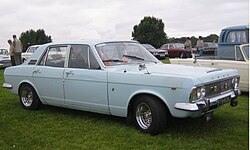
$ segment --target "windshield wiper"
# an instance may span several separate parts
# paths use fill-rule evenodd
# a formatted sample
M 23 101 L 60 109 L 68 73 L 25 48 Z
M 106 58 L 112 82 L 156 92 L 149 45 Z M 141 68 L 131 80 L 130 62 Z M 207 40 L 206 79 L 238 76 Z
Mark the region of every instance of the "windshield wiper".
M 132 55 L 123 55 L 123 57 L 128 57 L 129 58 L 141 60 L 155 63 L 156 65 L 157 63 L 158 62 L 151 60 L 146 60 L 143 58 Z
M 103 62 L 124 62 L 122 60 L 118 59 L 105 59 L 107 60 L 103 60 Z
M 128 55 L 123 55 L 123 57 L 126 57 L 134 59 L 143 60 L 144 60 L 144 58 L 136 57 L 138 56 Z

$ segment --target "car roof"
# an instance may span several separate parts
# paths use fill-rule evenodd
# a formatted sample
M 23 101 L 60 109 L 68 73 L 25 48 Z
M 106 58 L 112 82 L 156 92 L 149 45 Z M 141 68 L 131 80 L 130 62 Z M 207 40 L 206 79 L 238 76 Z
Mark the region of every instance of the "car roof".
M 42 45 L 30 45 L 32 46 L 28 46 L 31 47 L 37 47 Z
M 223 30 L 240 30 L 249 29 L 249 25 L 241 25 L 239 26 L 233 26 L 222 29 Z
M 51 45 L 55 45 L 66 44 L 84 44 L 93 46 L 99 44 L 104 43 L 119 42 L 129 42 L 140 43 L 134 40 L 79 40 L 77 41 L 61 41 L 53 42 L 45 44 L 43 44 L 47 46 Z

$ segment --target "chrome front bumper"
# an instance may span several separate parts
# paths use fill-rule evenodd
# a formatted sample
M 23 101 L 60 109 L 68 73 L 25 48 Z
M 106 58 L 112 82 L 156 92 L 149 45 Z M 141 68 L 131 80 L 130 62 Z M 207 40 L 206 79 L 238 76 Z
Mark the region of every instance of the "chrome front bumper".
M 188 111 L 201 111 L 205 112 L 217 108 L 222 105 L 226 103 L 230 103 L 232 107 L 237 106 L 237 102 L 236 99 L 239 94 L 240 94 L 240 90 L 237 89 L 237 90 L 224 93 L 220 95 L 214 97 L 208 98 L 206 98 L 202 100 L 198 101 L 194 103 L 176 103 L 174 107 L 177 109 Z

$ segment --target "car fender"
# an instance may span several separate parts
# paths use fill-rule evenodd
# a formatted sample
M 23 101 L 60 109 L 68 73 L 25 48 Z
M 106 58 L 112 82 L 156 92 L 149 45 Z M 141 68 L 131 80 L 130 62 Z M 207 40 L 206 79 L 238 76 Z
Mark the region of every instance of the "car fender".
M 37 89 L 33 83 L 31 81 L 27 80 L 23 80 L 19 83 L 18 88 L 18 95 L 20 91 L 20 87 L 24 84 L 28 84 L 32 86 L 37 94 L 40 100 L 43 104 L 46 102 L 44 101 L 41 99 L 40 99 L 40 95 Z
M 150 95 L 156 97 L 162 102 L 163 102 L 168 110 L 170 108 L 170 104 L 169 104 L 167 99 L 169 98 L 165 96 L 164 98 L 163 94 L 160 94 L 162 93 L 155 90 L 149 89 L 141 89 L 139 90 L 138 90 L 131 94 L 128 101 L 127 106 L 127 111 L 129 111 L 129 108 L 131 104 L 135 101 L 136 101 L 136 97 L 142 95 Z

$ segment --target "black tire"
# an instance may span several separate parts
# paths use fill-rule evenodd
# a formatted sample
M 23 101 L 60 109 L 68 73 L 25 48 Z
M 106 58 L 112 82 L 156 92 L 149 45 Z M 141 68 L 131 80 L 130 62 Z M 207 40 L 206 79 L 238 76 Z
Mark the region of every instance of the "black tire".
M 184 52 L 180 52 L 179 54 L 179 58 L 184 58 L 185 57 L 185 53 Z
M 20 87 L 19 96 L 20 102 L 22 106 L 24 109 L 35 110 L 40 108 L 42 104 L 40 101 L 40 100 L 37 94 L 33 88 L 33 87 L 28 84 L 25 84 Z
M 166 128 L 167 120 L 167 114 L 166 107 L 163 105 L 161 101 L 160 102 L 157 98 L 150 96 L 146 95 L 144 96 L 140 96 L 136 101 L 134 104 L 133 111 L 133 116 L 136 127 L 141 131 L 145 133 L 148 133 L 153 135 L 157 134 L 161 132 Z

